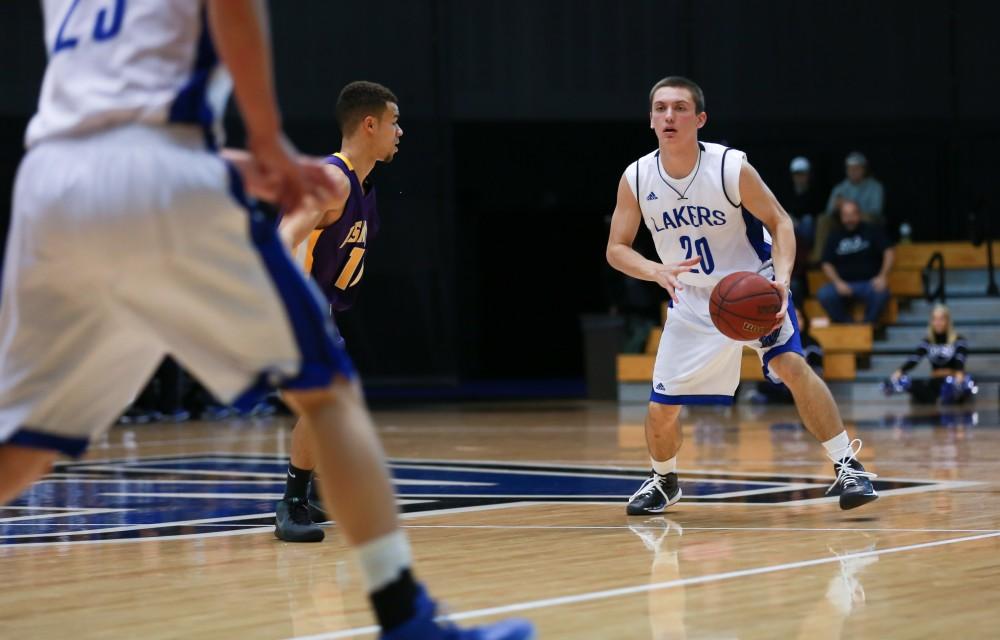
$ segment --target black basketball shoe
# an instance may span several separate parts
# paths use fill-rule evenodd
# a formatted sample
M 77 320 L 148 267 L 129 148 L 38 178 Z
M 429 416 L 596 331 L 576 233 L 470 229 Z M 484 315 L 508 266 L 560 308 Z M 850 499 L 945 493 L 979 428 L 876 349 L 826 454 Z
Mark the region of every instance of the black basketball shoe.
M 300 498 L 287 498 L 278 502 L 276 508 L 276 519 L 275 536 L 283 541 L 292 542 L 321 542 L 325 536 L 324 530 L 312 522 L 308 502 Z
M 627 515 L 655 515 L 663 512 L 671 505 L 675 504 L 681 497 L 682 493 L 679 487 L 676 473 L 671 472 L 665 475 L 660 475 L 654 471 L 630 499 L 627 508 Z
M 840 487 L 840 494 L 839 503 L 842 510 L 854 509 L 877 499 L 878 495 L 874 489 L 871 480 L 878 476 L 873 473 L 865 471 L 863 466 L 856 458 L 850 457 L 834 463 L 834 469 L 837 476 L 834 482 L 826 492 L 830 493 L 836 487 Z

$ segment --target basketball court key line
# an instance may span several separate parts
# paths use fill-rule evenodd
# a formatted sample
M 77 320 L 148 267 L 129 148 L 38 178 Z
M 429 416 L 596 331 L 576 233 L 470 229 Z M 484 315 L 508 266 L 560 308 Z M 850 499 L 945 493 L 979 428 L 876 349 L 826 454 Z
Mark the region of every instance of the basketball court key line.
M 826 564 L 838 563 L 846 559 L 874 557 L 922 549 L 1000 537 L 1000 531 L 980 535 L 948 539 L 876 550 L 781 564 L 661 582 L 531 601 L 452 614 L 446 617 L 451 621 L 460 621 L 473 618 L 517 613 L 530 610 L 586 602 L 683 586 L 695 585 Z M 287 640 L 329 640 L 359 636 L 378 632 L 378 626 L 367 626 L 342 631 L 305 636 L 297 636 Z

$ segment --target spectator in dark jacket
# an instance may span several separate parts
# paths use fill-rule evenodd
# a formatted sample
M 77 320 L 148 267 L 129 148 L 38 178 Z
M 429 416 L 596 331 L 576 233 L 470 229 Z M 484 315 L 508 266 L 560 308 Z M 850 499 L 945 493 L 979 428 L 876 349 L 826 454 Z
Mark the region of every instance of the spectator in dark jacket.
M 817 297 L 833 323 L 852 322 L 846 303 L 855 299 L 863 301 L 865 305 L 864 322 L 875 325 L 890 296 L 887 280 L 894 258 L 894 252 L 880 226 L 862 222 L 859 208 L 853 201 L 845 200 L 840 205 L 840 227 L 827 238 L 822 257 L 822 269 L 830 282 L 819 289 Z

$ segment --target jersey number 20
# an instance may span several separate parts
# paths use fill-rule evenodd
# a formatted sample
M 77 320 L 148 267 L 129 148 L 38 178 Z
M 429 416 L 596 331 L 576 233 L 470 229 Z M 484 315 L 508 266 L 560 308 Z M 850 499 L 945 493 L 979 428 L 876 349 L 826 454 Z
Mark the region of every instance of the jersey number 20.
M 706 238 L 702 237 L 692 241 L 689 236 L 680 236 L 680 242 L 682 249 L 686 250 L 685 260 L 690 259 L 696 253 L 700 259 L 700 265 L 703 273 L 708 274 L 713 273 L 715 266 L 711 251 Z M 691 269 L 691 273 L 698 273 L 698 269 Z

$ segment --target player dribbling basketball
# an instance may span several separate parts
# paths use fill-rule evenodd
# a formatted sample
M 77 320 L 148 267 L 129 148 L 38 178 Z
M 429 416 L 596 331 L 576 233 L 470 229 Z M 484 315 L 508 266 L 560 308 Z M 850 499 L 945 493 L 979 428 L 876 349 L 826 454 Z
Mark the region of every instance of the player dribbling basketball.
M 766 376 L 788 385 L 805 426 L 823 445 L 834 465 L 842 510 L 858 507 L 877 498 L 868 473 L 856 458 L 862 442 L 849 440 L 829 388 L 804 362 L 795 312 L 788 313 L 788 284 L 795 254 L 794 230 L 789 217 L 742 152 L 716 144 L 699 142 L 697 133 L 707 120 L 702 89 L 690 79 L 672 75 L 656 83 L 650 93 L 650 125 L 658 141 L 658 149 L 629 165 L 620 180 L 607 251 L 609 264 L 627 275 L 660 284 L 670 294 L 672 308 L 664 328 L 654 366 L 653 385 L 645 427 L 652 468 L 651 475 L 631 498 L 626 512 L 630 515 L 659 514 L 682 497 L 676 474 L 676 456 L 683 441 L 678 417 L 682 405 L 731 404 L 739 381 L 742 347 L 752 347 L 761 358 Z M 721 334 L 712 324 L 708 306 L 712 288 L 722 277 L 737 271 L 759 272 L 772 280 L 783 304 L 774 318 L 773 331 L 757 342 L 737 342 Z M 661 263 L 645 259 L 631 247 L 641 221 L 650 229 Z

